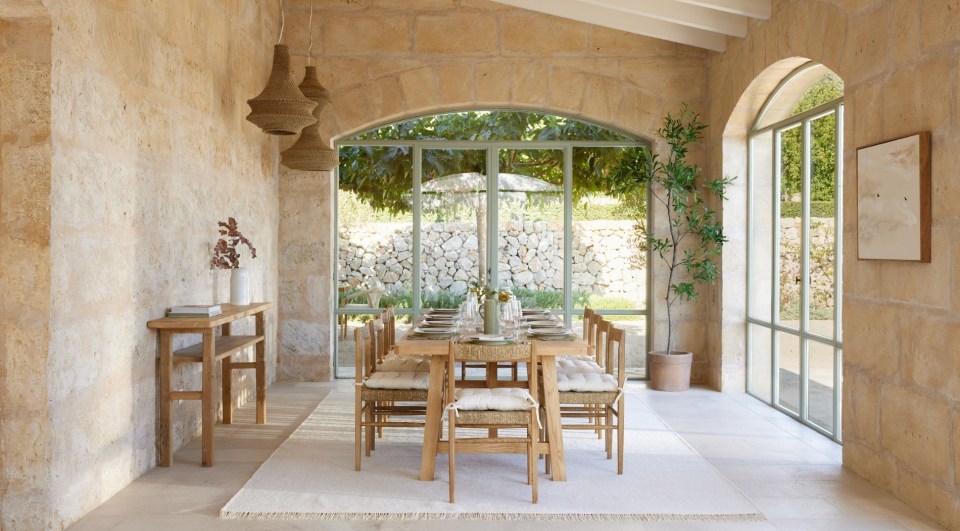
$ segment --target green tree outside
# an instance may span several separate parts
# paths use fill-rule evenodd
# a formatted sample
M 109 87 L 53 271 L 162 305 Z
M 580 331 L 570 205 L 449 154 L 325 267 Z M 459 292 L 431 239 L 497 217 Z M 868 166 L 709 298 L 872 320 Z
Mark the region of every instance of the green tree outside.
M 811 122 L 811 170 L 810 196 L 812 201 L 834 202 L 836 162 L 836 116 L 832 113 L 828 115 Z M 781 193 L 782 201 L 789 201 L 802 190 L 802 128 L 796 127 L 782 133 L 781 140 Z M 811 87 L 793 110 L 792 116 L 844 96 L 842 80 L 833 73 L 829 73 Z

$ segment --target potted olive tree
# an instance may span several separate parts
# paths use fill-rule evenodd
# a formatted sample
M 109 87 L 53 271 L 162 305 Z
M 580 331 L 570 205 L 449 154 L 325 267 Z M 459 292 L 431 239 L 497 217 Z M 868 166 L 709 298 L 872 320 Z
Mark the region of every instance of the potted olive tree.
M 725 189 L 734 178 L 707 179 L 702 175 L 700 167 L 687 161 L 688 146 L 701 142 L 705 126 L 698 115 L 685 104 L 676 115 L 668 113 L 657 133 L 670 146 L 665 160 L 643 148 L 635 150 L 610 174 L 611 188 L 616 195 L 636 198 L 645 188 L 649 195 L 649 204 L 660 230 L 649 231 L 645 221 L 645 208 L 636 221 L 642 250 L 648 249 L 662 261 L 666 268 L 664 299 L 667 319 L 667 338 L 659 338 L 658 343 L 665 344 L 665 350 L 655 350 L 649 353 L 648 362 L 651 389 L 677 391 L 689 389 L 692 353 L 678 350 L 676 344 L 675 304 L 682 300 L 695 300 L 698 295 L 697 284 L 714 282 L 718 272 L 714 260 L 725 240 L 718 213 L 707 206 L 704 197 L 711 194 L 725 200 Z

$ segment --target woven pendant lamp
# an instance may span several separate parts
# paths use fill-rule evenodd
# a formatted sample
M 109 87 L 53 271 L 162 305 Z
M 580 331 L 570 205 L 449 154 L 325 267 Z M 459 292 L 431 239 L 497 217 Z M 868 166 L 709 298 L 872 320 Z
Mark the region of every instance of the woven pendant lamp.
M 315 101 L 306 98 L 294 83 L 290 73 L 290 57 L 288 47 L 278 43 L 274 48 L 273 64 L 270 76 L 266 86 L 260 94 L 246 102 L 250 105 L 251 113 L 245 118 L 260 127 L 266 134 L 281 135 L 291 135 L 299 133 L 303 128 L 317 121 L 312 112 L 317 105 Z
M 338 164 L 338 153 L 329 147 L 329 143 L 320 133 L 319 119 L 320 113 L 330 102 L 329 93 L 320 83 L 316 75 L 316 66 L 307 65 L 304 78 L 298 87 L 306 97 L 316 102 L 317 106 L 313 111 L 313 116 L 317 119 L 315 123 L 304 128 L 298 140 L 289 148 L 281 153 L 281 161 L 284 166 L 294 169 L 313 171 L 332 171 Z

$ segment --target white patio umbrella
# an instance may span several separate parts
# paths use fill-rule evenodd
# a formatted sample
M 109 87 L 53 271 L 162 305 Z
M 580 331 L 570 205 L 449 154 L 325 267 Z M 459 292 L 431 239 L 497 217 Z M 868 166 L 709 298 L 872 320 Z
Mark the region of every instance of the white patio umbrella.
M 425 182 L 420 189 L 424 199 L 433 198 L 429 202 L 430 206 L 438 206 L 452 202 L 459 204 L 467 204 L 474 207 L 476 214 L 478 249 L 478 262 L 481 272 L 487 269 L 485 244 L 486 234 L 486 203 L 487 175 L 475 172 L 468 172 L 448 175 Z M 521 202 L 540 194 L 554 194 L 562 192 L 561 187 L 531 176 L 511 173 L 499 173 L 498 178 L 498 192 L 506 195 L 505 200 Z

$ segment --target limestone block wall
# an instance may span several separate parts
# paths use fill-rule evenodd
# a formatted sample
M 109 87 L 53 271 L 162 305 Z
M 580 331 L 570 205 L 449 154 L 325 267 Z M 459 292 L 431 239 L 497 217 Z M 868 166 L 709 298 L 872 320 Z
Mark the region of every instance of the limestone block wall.
M 727 52 L 709 56 L 709 119 L 722 127 L 709 128 L 710 171 L 739 172 L 745 170 L 745 136 L 759 106 L 784 75 L 808 58 L 823 64 L 839 74 L 845 83 L 843 204 L 845 215 L 843 230 L 843 416 L 844 465 L 950 528 L 960 528 L 960 349 L 960 253 L 960 192 L 954 170 L 960 162 L 960 117 L 955 103 L 958 99 L 957 52 L 960 41 L 960 5 L 955 1 L 883 2 L 868 0 L 773 0 L 773 16 L 767 21 L 752 21 L 746 39 L 729 41 Z M 856 148 L 903 136 L 920 130 L 932 132 L 932 262 L 928 264 L 857 260 Z M 742 264 L 725 252 L 722 299 L 725 312 L 742 306 Z M 717 343 L 738 344 L 736 317 L 717 319 Z M 718 381 L 742 365 L 742 361 L 725 351 L 712 371 Z M 734 190 L 737 195 L 727 207 L 744 208 L 745 192 Z
M 256 261 L 243 256 L 251 271 L 254 300 L 277 300 L 278 222 L 278 142 L 244 120 L 247 99 L 257 94 L 266 80 L 279 14 L 261 2 L 114 2 L 81 0 L 33 6 L 47 17 L 46 25 L 21 31 L 0 25 L 0 37 L 4 42 L 0 88 L 0 127 L 14 127 L 16 134 L 3 134 L 2 233 L 6 247 L 2 257 L 4 290 L 4 393 L 17 393 L 16 401 L 4 396 L 0 414 L 3 486 L 0 490 L 0 529 L 62 529 L 156 464 L 157 336 L 146 328 L 146 320 L 162 316 L 165 308 L 178 303 L 228 302 L 229 271 L 209 271 L 209 253 L 217 237 L 216 222 L 233 215 L 259 252 Z M 196 402 L 174 404 L 176 442 L 178 446 L 198 433 L 199 408 Z M 269 379 L 275 376 L 277 313 L 269 312 L 267 347 Z M 174 377 L 182 390 L 199 388 L 199 367 L 181 366 Z M 251 375 L 235 376 L 236 401 L 244 401 L 254 392 Z M 23 48 L 37 54 L 48 49 L 46 62 L 15 56 Z M 253 329 L 253 322 L 234 327 L 237 333 Z M 178 346 L 199 338 L 181 338 Z
M 609 221 L 573 222 L 572 288 L 574 292 L 592 293 L 629 299 L 644 300 L 646 280 L 642 260 L 646 256 L 638 250 L 632 221 Z M 338 236 L 339 280 L 355 279 L 362 282 L 374 277 L 383 283 L 386 291 L 391 294 L 410 293 L 413 273 L 412 226 L 408 223 L 368 223 L 340 228 Z M 500 237 L 499 281 L 516 289 L 539 291 L 557 291 L 563 288 L 563 228 L 560 222 L 515 222 L 506 223 Z M 475 223 L 457 222 L 442 222 L 423 225 L 421 238 L 423 249 L 421 265 L 425 287 L 434 287 L 458 295 L 465 295 L 469 287 L 477 280 L 478 258 Z
M 464 109 L 519 108 L 554 112 L 610 126 L 654 142 L 655 149 L 664 150 L 655 133 L 667 111 L 677 110 L 684 101 L 699 109 L 705 109 L 705 51 L 699 49 L 576 22 L 482 0 L 419 0 L 360 2 L 290 0 L 285 38 L 305 49 L 309 39 L 308 19 L 311 2 L 315 5 L 314 49 L 320 81 L 331 91 L 332 108 L 321 117 L 321 130 L 332 140 L 349 137 L 377 125 L 425 114 Z M 296 291 L 285 291 L 281 298 L 280 321 L 288 315 L 300 322 L 295 329 L 281 331 L 281 372 L 288 378 L 310 378 L 325 373 L 331 365 L 334 299 L 324 300 L 324 310 L 310 310 Z M 334 235 L 327 213 L 334 211 L 333 194 L 325 191 L 317 203 L 309 205 L 283 188 L 281 202 L 295 202 L 300 209 L 295 216 L 282 213 L 281 235 L 305 231 Z M 683 332 L 691 349 L 697 352 L 695 367 L 707 367 L 704 346 L 706 296 L 701 303 L 686 306 Z M 282 281 L 296 287 L 312 282 L 311 275 L 317 275 L 329 286 L 335 285 L 332 271 L 322 264 L 282 273 Z M 662 338 L 664 314 L 654 309 L 654 336 Z M 691 158 L 700 163 L 705 162 L 705 150 L 692 150 Z M 303 57 L 294 59 L 294 71 L 302 71 Z M 286 373 L 286 359 L 299 367 Z M 325 188 L 335 184 L 324 174 Z M 281 149 L 294 142 L 281 140 Z M 280 248 L 287 249 L 283 235 Z M 329 263 L 336 259 L 330 250 Z M 283 227 L 289 221 L 290 233 Z
M 51 69 L 50 42 L 51 24 L 46 17 L 20 17 L 21 13 L 2 12 L 0 16 L 0 179 L 0 307 L 0 474 L 0 529 L 29 529 L 34 521 L 30 515 L 44 512 L 48 477 L 54 469 L 49 460 L 52 451 L 51 434 L 55 431 L 48 421 L 51 413 L 46 382 L 51 309 L 50 290 L 51 252 L 50 243 L 50 81 Z

